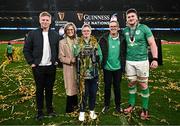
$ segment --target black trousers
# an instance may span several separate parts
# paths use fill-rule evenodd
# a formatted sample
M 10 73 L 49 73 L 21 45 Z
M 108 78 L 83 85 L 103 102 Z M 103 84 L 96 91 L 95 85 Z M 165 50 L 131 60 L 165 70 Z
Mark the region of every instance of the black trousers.
M 56 66 L 54 65 L 50 65 L 52 66 L 37 66 L 33 68 L 32 67 L 33 75 L 35 80 L 36 86 L 36 97 L 37 109 L 38 111 L 42 111 L 44 102 L 44 93 L 45 91 L 45 96 L 46 106 L 47 112 L 51 112 L 53 109 L 52 103 L 53 95 L 53 88 L 55 80 L 56 72 Z
M 98 78 L 93 78 L 95 79 L 86 79 L 85 82 L 85 91 L 82 97 L 82 103 L 80 105 L 80 111 L 83 112 L 84 112 L 87 104 L 87 99 L 88 101 L 89 109 L 90 111 L 94 110 L 95 107 L 96 97 L 98 87 L 97 82 L 98 82 Z
M 70 113 L 75 111 L 78 107 L 78 99 L 77 95 L 72 95 L 74 96 L 67 96 L 66 107 L 66 113 Z
M 104 81 L 105 85 L 104 92 L 105 93 L 104 96 L 104 104 L 105 106 L 109 106 L 110 105 L 111 89 L 111 84 L 113 83 L 114 94 L 115 98 L 115 102 L 116 108 L 120 107 L 121 97 L 121 92 L 120 85 L 122 76 L 122 72 L 121 69 L 115 71 L 111 71 L 104 69 L 103 68 L 104 77 Z

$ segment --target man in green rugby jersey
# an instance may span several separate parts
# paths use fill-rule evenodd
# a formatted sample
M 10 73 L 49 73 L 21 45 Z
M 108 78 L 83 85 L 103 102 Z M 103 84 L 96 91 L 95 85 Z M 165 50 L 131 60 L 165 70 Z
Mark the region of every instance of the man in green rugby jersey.
M 158 55 L 157 48 L 154 37 L 149 27 L 143 24 L 139 23 L 137 11 L 134 9 L 130 9 L 126 11 L 126 20 L 127 26 L 124 30 L 123 33 L 125 37 L 127 46 L 126 63 L 126 73 L 128 81 L 129 97 L 129 102 L 128 100 L 129 105 L 125 110 L 124 108 L 124 113 L 131 113 L 133 110 L 135 103 L 135 97 L 137 89 L 136 90 L 136 85 L 139 84 L 141 88 L 142 106 L 141 119 L 145 120 L 149 118 L 148 110 L 149 94 L 148 80 L 149 74 L 149 66 L 152 68 L 157 68 L 158 64 L 157 59 L 158 61 Z M 151 52 L 153 57 L 153 61 L 149 64 L 148 57 L 148 46 L 150 46 Z

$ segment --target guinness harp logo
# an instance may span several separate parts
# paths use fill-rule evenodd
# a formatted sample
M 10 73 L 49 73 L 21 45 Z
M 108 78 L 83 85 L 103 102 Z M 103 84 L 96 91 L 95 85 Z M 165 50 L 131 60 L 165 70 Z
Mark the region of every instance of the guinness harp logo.
M 83 13 L 77 13 L 78 20 L 81 21 L 82 21 L 83 17 Z
M 65 13 L 63 12 L 59 12 L 58 15 L 59 15 L 59 19 L 61 20 L 65 19 L 64 18 Z

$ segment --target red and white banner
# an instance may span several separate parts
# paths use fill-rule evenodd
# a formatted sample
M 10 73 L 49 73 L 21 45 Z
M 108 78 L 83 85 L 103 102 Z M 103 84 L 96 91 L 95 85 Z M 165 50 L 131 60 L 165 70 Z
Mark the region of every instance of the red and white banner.
M 180 44 L 180 42 L 179 42 L 175 41 L 177 42 L 173 41 L 161 41 L 161 44 Z
M 0 41 L 0 44 L 7 44 L 9 42 L 12 44 L 24 44 L 24 41 Z

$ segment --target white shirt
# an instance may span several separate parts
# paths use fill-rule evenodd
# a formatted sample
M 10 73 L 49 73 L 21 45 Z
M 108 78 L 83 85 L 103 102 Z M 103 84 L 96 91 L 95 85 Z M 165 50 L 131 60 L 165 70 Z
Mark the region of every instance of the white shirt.
M 43 34 L 43 53 L 41 61 L 39 65 L 40 66 L 48 66 L 52 64 L 51 59 L 51 50 L 49 42 L 48 32 L 42 32 Z

